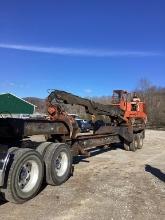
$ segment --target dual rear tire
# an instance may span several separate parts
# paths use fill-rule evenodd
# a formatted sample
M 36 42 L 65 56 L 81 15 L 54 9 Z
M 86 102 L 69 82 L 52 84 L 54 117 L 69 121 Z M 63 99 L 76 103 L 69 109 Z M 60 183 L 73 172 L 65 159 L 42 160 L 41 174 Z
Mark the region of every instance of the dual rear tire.
M 4 195 L 6 200 L 15 203 L 22 203 L 36 196 L 40 189 L 43 181 L 44 175 L 45 173 L 46 177 L 46 182 L 51 185 L 59 185 L 66 181 L 69 177 L 72 166 L 72 156 L 69 148 L 66 144 L 46 142 L 38 146 L 39 147 L 35 150 L 27 148 L 22 149 L 18 148 L 13 148 L 9 149 L 10 157 L 10 162 L 7 172 L 6 180 L 7 178 L 5 189 L 1 189 Z
M 141 149 L 143 146 L 143 140 L 144 138 L 142 133 L 136 133 L 138 134 L 134 134 L 133 139 L 134 140 L 130 143 L 129 143 L 125 141 L 124 142 L 124 149 L 127 151 L 131 151 L 135 152 L 137 149 Z
M 27 149 L 15 149 L 12 153 L 11 151 L 11 155 L 10 159 L 12 160 L 11 156 L 12 158 L 13 156 L 13 161 L 10 167 L 7 180 L 6 189 L 4 190 L 5 198 L 8 201 L 15 203 L 22 203 L 34 197 L 38 192 L 41 186 L 44 174 L 44 166 L 43 161 L 41 156 L 37 151 L 26 148 Z
M 46 167 L 46 182 L 50 185 L 59 185 L 65 182 L 69 177 L 71 173 L 72 165 L 72 155 L 69 148 L 66 144 L 57 143 L 53 143 L 48 147 L 44 156 L 44 160 Z

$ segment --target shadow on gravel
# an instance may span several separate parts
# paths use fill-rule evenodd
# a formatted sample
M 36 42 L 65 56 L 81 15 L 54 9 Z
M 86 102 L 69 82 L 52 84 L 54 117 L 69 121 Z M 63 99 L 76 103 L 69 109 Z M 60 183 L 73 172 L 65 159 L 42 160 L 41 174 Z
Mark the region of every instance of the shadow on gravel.
M 153 167 L 149 165 L 145 165 L 145 170 L 146 172 L 150 172 L 151 174 L 155 176 L 162 181 L 165 182 L 165 175 L 160 169 Z
M 77 164 L 81 162 L 89 163 L 90 161 L 89 162 L 88 158 L 93 157 L 100 154 L 114 150 L 117 150 L 118 148 L 122 148 L 122 145 L 119 143 L 115 144 L 113 144 L 109 147 L 98 147 L 91 149 L 88 150 L 89 153 L 90 151 L 90 157 L 82 156 L 84 155 L 76 156 L 73 158 L 73 164 Z
M 8 202 L 4 199 L 4 198 L 1 192 L 0 194 L 0 206 L 6 203 Z

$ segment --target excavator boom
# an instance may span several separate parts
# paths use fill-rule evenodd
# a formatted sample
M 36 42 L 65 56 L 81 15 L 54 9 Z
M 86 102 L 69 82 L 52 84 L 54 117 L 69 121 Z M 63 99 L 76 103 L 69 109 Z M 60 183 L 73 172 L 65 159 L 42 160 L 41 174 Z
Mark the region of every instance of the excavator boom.
M 113 105 L 106 105 L 89 100 L 90 99 L 82 98 L 80 97 L 67 92 L 58 90 L 53 90 L 48 97 L 49 104 L 50 102 L 51 104 L 54 100 L 57 103 L 63 102 L 65 104 L 73 104 L 80 105 L 84 107 L 85 107 L 86 113 L 88 113 L 92 115 L 104 115 L 106 116 L 119 118 L 121 119 L 124 115 L 124 111 L 118 107 Z

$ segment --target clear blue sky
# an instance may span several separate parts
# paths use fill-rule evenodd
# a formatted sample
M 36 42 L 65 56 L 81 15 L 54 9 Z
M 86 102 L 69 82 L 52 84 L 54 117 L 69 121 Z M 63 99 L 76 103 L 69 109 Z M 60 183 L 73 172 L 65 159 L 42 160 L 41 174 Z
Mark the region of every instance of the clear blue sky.
M 0 0 L 0 92 L 11 92 L 21 97 L 30 96 L 47 97 L 47 89 L 63 89 L 84 96 L 93 96 L 110 95 L 113 89 L 125 89 L 130 90 L 135 89 L 140 78 L 147 78 L 154 84 L 158 86 L 165 86 L 165 0 L 159 0 L 59 0 L 27 0 L 6 0 L 4 1 Z

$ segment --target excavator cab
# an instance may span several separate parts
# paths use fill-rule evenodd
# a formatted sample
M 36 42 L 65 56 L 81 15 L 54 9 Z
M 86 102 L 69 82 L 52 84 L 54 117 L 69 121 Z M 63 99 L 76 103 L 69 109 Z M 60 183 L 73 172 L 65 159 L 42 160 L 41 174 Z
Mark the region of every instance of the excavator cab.
M 135 92 L 133 94 L 126 92 L 128 91 L 122 90 L 114 90 L 113 92 L 112 101 L 112 105 L 118 106 L 121 109 L 125 112 L 124 117 L 125 119 L 136 118 L 141 118 L 146 121 L 145 105 L 144 102 L 142 102 Z
M 112 103 L 113 104 L 117 105 L 116 104 L 120 105 L 121 102 L 126 102 L 130 101 L 131 95 L 130 97 L 130 93 L 129 93 L 125 90 L 113 90 Z

